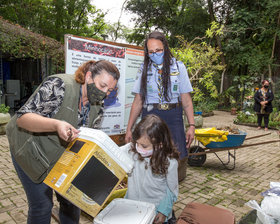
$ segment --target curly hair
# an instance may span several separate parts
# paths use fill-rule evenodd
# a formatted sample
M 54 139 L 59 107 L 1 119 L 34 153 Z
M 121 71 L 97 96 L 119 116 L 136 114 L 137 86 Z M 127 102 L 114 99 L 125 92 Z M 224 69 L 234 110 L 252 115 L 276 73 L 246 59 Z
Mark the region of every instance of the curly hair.
M 179 159 L 179 153 L 172 140 L 171 136 L 170 131 L 166 123 L 158 116 L 153 114 L 149 114 L 140 121 L 136 126 L 132 134 L 132 146 L 131 151 L 137 154 L 140 161 L 142 161 L 145 159 L 136 151 L 136 141 L 143 136 L 147 136 L 147 137 L 153 146 L 153 153 L 150 160 L 150 165 L 154 174 L 158 174 L 163 175 L 167 174 L 169 163 L 168 158 L 172 158 Z
M 85 77 L 87 72 L 90 71 L 92 75 L 92 79 L 93 78 L 97 75 L 98 75 L 103 71 L 105 71 L 112 76 L 113 76 L 114 79 L 117 80 L 119 79 L 120 75 L 118 68 L 112 63 L 108 61 L 104 60 L 97 61 L 91 60 L 84 63 L 76 70 L 75 75 L 75 79 L 77 83 L 84 84 L 85 82 Z
M 162 70 L 162 76 L 163 88 L 164 90 L 163 95 L 166 101 L 170 101 L 169 95 L 170 89 L 170 75 L 169 77 L 170 71 L 170 65 L 172 64 L 172 60 L 173 56 L 169 48 L 169 46 L 166 38 L 163 33 L 162 33 L 158 31 L 153 31 L 155 32 L 150 33 L 147 37 L 144 44 L 144 64 L 142 73 L 141 86 L 141 98 L 143 103 L 145 103 L 147 92 L 147 74 L 148 68 L 152 63 L 151 58 L 150 60 L 147 44 L 150 39 L 154 39 L 159 40 L 163 43 L 164 49 L 164 58 Z

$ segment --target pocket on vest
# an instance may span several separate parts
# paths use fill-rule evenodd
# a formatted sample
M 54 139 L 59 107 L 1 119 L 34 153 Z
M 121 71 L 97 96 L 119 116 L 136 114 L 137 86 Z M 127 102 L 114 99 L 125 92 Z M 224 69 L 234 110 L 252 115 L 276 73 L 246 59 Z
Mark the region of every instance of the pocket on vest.
M 24 144 L 21 148 L 20 147 L 14 155 L 14 156 L 17 162 L 27 175 L 31 178 L 33 182 L 38 183 L 42 182 L 47 173 L 47 171 L 50 165 L 50 163 L 44 152 L 39 144 L 35 141 L 33 136 L 31 136 Z

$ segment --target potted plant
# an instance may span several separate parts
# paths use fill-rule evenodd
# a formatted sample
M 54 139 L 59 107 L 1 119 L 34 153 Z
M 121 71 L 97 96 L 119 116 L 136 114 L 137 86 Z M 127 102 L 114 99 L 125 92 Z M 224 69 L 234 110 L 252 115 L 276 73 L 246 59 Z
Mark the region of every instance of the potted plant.
M 236 101 L 232 99 L 231 102 L 231 115 L 236 115 L 237 113 Z
M 11 117 L 9 113 L 8 113 L 10 108 L 9 106 L 5 106 L 5 104 L 1 104 L 0 107 L 0 134 L 6 134 L 6 126 L 9 121 L 10 121 Z

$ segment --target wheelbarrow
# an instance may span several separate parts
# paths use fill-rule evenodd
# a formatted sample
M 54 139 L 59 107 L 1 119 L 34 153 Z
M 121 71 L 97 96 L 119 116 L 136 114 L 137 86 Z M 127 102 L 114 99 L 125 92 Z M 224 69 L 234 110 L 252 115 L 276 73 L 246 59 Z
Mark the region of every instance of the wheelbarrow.
M 274 140 L 254 143 L 252 144 L 243 144 L 243 142 L 248 140 L 265 136 L 272 133 L 261 134 L 263 135 L 258 135 L 247 138 L 246 139 L 247 133 L 239 130 L 238 134 L 227 134 L 227 140 L 220 142 L 211 142 L 205 145 L 203 143 L 197 140 L 197 136 L 208 138 L 218 136 L 215 134 L 202 134 L 204 133 L 195 134 L 195 139 L 194 146 L 189 147 L 189 151 L 188 164 L 191 166 L 201 166 L 205 163 L 206 159 L 206 154 L 210 153 L 214 153 L 219 160 L 226 169 L 231 170 L 235 169 L 236 153 L 236 149 L 242 148 L 259 145 L 272 143 L 280 141 L 280 140 Z M 227 161 L 224 161 L 216 152 L 226 151 L 228 152 Z M 204 147 L 200 146 L 204 145 Z

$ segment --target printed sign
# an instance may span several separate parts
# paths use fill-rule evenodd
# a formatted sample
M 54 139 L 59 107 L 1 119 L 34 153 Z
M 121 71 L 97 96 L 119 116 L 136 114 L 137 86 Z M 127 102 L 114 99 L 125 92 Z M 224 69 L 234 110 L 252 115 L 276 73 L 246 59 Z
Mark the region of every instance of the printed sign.
M 125 133 L 131 107 L 134 97 L 131 93 L 134 83 L 136 75 L 144 58 L 144 51 L 132 45 L 127 45 L 95 40 L 69 35 L 65 35 L 66 68 L 66 74 L 74 74 L 78 67 L 85 62 L 91 60 L 106 60 L 111 62 L 116 65 L 120 72 L 120 78 L 117 85 L 114 90 L 108 95 L 104 101 L 104 112 L 100 129 L 109 135 L 116 135 Z

